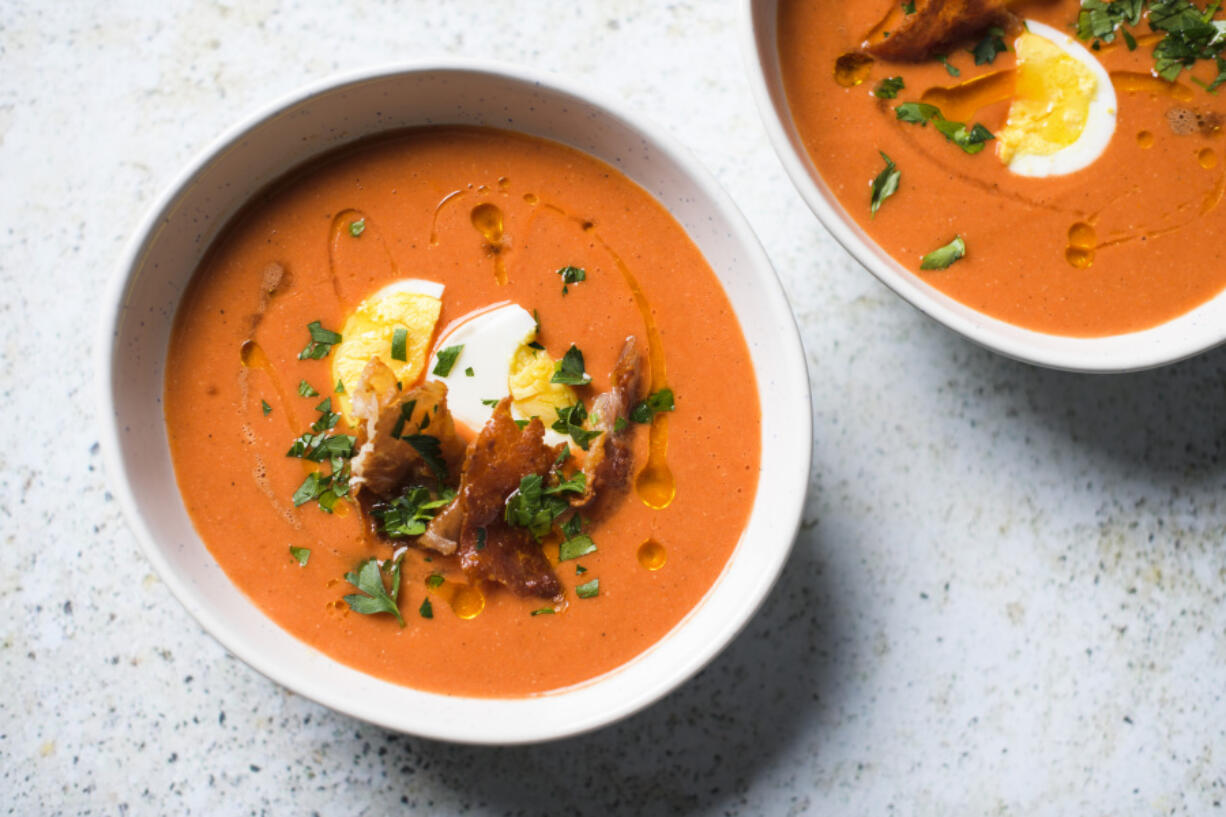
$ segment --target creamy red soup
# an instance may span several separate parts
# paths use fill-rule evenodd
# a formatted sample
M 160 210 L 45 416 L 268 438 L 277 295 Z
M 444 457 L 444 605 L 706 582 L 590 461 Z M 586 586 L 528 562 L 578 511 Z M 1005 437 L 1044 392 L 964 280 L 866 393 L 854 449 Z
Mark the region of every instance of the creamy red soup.
M 791 113 L 809 156 L 848 216 L 903 266 L 931 286 L 978 311 L 1022 327 L 1060 335 L 1103 336 L 1154 327 L 1216 296 L 1226 285 L 1226 210 L 1221 206 L 1226 180 L 1220 160 L 1226 96 L 1216 92 L 1221 44 L 1211 39 L 1222 14 L 1206 15 L 1203 3 L 1099 3 L 1087 10 L 1076 0 L 1006 2 L 983 0 L 848 3 L 831 0 L 782 0 L 779 9 L 779 54 Z M 1198 33 L 1180 33 L 1189 15 L 1202 17 Z M 1185 64 L 1170 56 L 1191 53 Z
M 746 525 L 759 474 L 760 416 L 755 379 L 744 337 L 718 280 L 679 224 L 645 191 L 608 165 L 560 144 L 495 130 L 449 127 L 412 130 L 356 146 L 296 171 L 249 203 L 212 247 L 183 298 L 170 343 L 164 394 L 167 431 L 182 499 L 204 543 L 233 582 L 286 631 L 345 664 L 399 684 L 458 696 L 520 696 L 564 688 L 614 670 L 661 639 L 696 605 L 720 575 Z

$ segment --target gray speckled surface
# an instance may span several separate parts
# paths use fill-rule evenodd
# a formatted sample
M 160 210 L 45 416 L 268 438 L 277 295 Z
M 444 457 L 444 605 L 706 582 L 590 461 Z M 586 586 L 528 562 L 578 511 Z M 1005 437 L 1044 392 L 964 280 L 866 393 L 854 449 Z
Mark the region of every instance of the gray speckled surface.
M 900 302 L 836 247 L 791 189 L 760 128 L 741 68 L 733 2 L 338 3 L 247 1 L 103 4 L 6 2 L 0 15 L 0 274 L 3 278 L 0 387 L 16 429 L 0 453 L 0 687 L 0 789 L 6 814 L 382 814 L 1191 814 L 1219 813 L 1226 795 L 1226 509 L 1219 500 L 1226 485 L 1226 350 L 1151 374 L 1097 378 L 1040 371 L 971 347 Z M 269 98 L 340 69 L 440 53 L 509 60 L 564 73 L 645 112 L 689 145 L 742 205 L 780 271 L 801 323 L 815 389 L 815 462 L 804 529 L 782 582 L 745 633 L 705 672 L 646 713 L 596 734 L 548 746 L 502 750 L 448 746 L 397 736 L 332 713 L 276 687 L 224 653 L 154 578 L 108 494 L 97 450 L 91 356 L 98 298 L 128 235 L 163 184 L 221 129 Z

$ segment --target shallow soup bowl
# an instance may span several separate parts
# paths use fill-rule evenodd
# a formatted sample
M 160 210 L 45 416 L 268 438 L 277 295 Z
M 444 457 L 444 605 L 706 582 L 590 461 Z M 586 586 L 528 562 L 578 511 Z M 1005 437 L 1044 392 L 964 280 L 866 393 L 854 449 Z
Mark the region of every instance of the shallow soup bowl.
M 654 702 L 698 671 L 735 637 L 769 592 L 789 553 L 800 516 L 810 461 L 810 402 L 803 353 L 790 309 L 768 261 L 740 212 L 702 168 L 660 130 L 557 80 L 502 66 L 434 63 L 367 71 L 318 84 L 268 106 L 223 135 L 189 165 L 154 207 L 132 242 L 105 301 L 99 364 L 102 437 L 113 489 L 151 563 L 189 612 L 231 652 L 276 682 L 336 710 L 390 729 L 433 738 L 474 743 L 505 744 L 546 740 L 587 731 L 623 718 Z M 178 304 L 204 253 L 231 217 L 262 188 L 312 158 L 366 137 L 410 127 L 443 124 L 478 125 L 509 129 L 567 144 L 613 165 L 652 194 L 676 218 L 706 258 L 726 292 L 746 336 L 762 409 L 761 459 L 755 506 L 731 558 L 700 603 L 659 642 L 616 670 L 570 688 L 523 698 L 473 698 L 431 693 L 393 684 L 350 668 L 287 634 L 233 585 L 195 531 L 178 491 L 169 449 L 162 402 L 168 343 Z
M 1156 367 L 1190 357 L 1226 341 L 1226 292 L 1164 323 L 1145 330 L 1100 337 L 1064 336 L 1029 330 L 988 316 L 959 302 L 925 282 L 915 271 L 907 269 L 880 247 L 845 210 L 814 165 L 795 126 L 786 95 L 777 44 L 779 0 L 743 0 L 742 52 L 759 112 L 780 161 L 803 199 L 834 238 L 874 276 L 913 306 L 972 341 L 1014 359 L 1052 368 L 1088 372 L 1124 372 Z M 1026 224 L 1016 224 L 1016 235 L 1026 236 Z

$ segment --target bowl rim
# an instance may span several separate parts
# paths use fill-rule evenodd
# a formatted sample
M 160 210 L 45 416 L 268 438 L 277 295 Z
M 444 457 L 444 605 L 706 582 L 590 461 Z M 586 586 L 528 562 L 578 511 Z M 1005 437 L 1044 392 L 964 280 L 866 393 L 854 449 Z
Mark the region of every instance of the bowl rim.
M 105 473 L 127 524 L 158 575 L 197 623 L 232 655 L 278 685 L 337 712 L 388 729 L 427 738 L 476 745 L 518 745 L 560 739 L 592 731 L 628 717 L 652 705 L 688 681 L 721 653 L 748 624 L 774 587 L 794 547 L 801 520 L 812 458 L 812 396 L 800 331 L 778 274 L 745 216 L 712 175 L 680 142 L 663 128 L 608 97 L 555 74 L 493 60 L 437 57 L 384 63 L 336 73 L 302 85 L 248 111 L 195 152 L 153 199 L 120 254 L 103 291 L 94 360 L 98 422 Z M 777 520 L 780 542 L 744 604 L 700 647 L 691 650 L 672 675 L 582 719 L 534 724 L 513 734 L 422 728 L 347 697 L 303 689 L 301 670 L 287 670 L 268 660 L 206 605 L 197 603 L 185 580 L 163 554 L 145 518 L 125 466 L 114 392 L 117 344 L 127 294 L 146 251 L 156 237 L 159 225 L 187 188 L 212 161 L 268 121 L 305 102 L 368 81 L 437 73 L 478 75 L 530 85 L 585 104 L 651 142 L 661 156 L 694 185 L 724 219 L 733 237 L 746 253 L 762 287 L 765 307 L 780 319 L 780 370 L 797 382 L 799 399 L 790 414 L 800 420 L 790 433 L 797 452 L 793 470 L 780 484 L 793 487 L 771 498 L 772 517 Z M 728 573 L 731 559 L 707 593 L 662 639 L 614 670 L 570 687 L 518 698 L 469 698 L 402 687 L 418 694 L 462 701 L 519 702 L 562 695 L 597 684 L 655 650 L 681 630 Z M 351 671 L 384 682 L 325 656 Z M 559 137 L 541 136 L 565 144 Z
M 980 346 L 1018 361 L 1048 368 L 1081 373 L 1126 373 L 1156 368 L 1193 357 L 1226 342 L 1226 327 L 1193 333 L 1182 341 L 1169 338 L 1174 323 L 1197 320 L 1201 312 L 1220 299 L 1226 299 L 1226 290 L 1194 308 L 1153 327 L 1132 332 L 1098 337 L 1063 336 L 1027 329 L 981 313 L 930 287 L 876 245 L 851 219 L 826 186 L 801 143 L 791 119 L 785 90 L 778 88 L 782 103 L 777 103 L 766 68 L 768 58 L 778 67 L 778 53 L 774 37 L 780 0 L 741 0 L 740 43 L 742 60 L 759 115 L 774 150 L 793 186 L 827 231 L 865 269 L 914 308 Z M 759 28 L 759 8 L 773 13 L 770 55 L 763 53 L 765 35 Z

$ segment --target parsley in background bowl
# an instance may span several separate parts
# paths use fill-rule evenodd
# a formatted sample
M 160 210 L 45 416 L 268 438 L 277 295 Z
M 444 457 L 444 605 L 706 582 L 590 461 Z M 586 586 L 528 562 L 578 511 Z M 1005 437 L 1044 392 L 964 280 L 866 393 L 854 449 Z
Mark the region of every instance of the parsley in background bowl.
M 976 249 L 959 231 L 957 213 L 917 213 L 916 218 L 928 218 L 934 225 L 934 238 L 923 261 L 917 252 L 912 268 L 900 263 L 873 240 L 844 207 L 815 167 L 794 121 L 785 88 L 778 45 L 780 0 L 742 0 L 742 54 L 761 118 L 780 161 L 802 198 L 830 233 L 860 264 L 911 305 L 972 341 L 1008 357 L 1041 366 L 1081 372 L 1121 372 L 1153 368 L 1194 356 L 1226 341 L 1226 291 L 1152 328 L 1116 334 L 1083 337 L 1034 331 L 989 316 L 941 292 L 925 280 L 925 272 L 945 269 Z M 888 75 L 909 72 L 907 63 L 883 61 L 876 72 L 856 89 L 891 102 L 899 120 L 917 129 L 940 115 L 931 107 L 903 101 L 901 80 Z M 897 156 L 882 155 L 877 165 L 864 173 L 864 212 L 898 205 L 889 199 L 899 186 Z M 991 32 L 970 55 L 950 53 L 963 65 L 990 60 L 1006 46 Z M 968 153 L 977 152 L 985 146 L 974 129 L 947 137 Z M 1023 242 L 1033 239 L 1025 222 L 1000 226 Z M 937 148 L 943 147 L 932 128 L 920 132 Z M 1160 258 L 1154 265 L 1153 275 L 1164 275 Z M 1116 132 L 1114 139 L 1132 138 L 1132 134 Z M 1086 273 L 1069 265 L 1067 275 Z M 959 71 L 945 63 L 951 77 Z M 921 89 L 912 88 L 905 92 L 918 96 Z M 903 167 L 902 184 L 907 184 L 907 170 Z M 951 161 L 958 159 L 957 151 L 949 153 Z M 935 54 L 932 59 L 944 62 L 946 58 Z M 891 5 L 881 1 L 883 13 Z M 1154 70 L 1162 72 L 1161 61 Z
M 440 62 L 372 70 L 323 82 L 267 106 L 219 138 L 185 169 L 155 206 L 133 240 L 105 301 L 99 357 L 101 437 L 114 492 L 152 564 L 190 613 L 231 652 L 279 684 L 341 712 L 391 729 L 432 738 L 474 743 L 505 744 L 550 740 L 594 729 L 630 715 L 662 697 L 698 671 L 732 640 L 765 598 L 786 561 L 799 521 L 810 462 L 810 401 L 803 353 L 790 309 L 766 256 L 735 205 L 688 155 L 659 130 L 558 80 L 503 66 Z M 663 639 L 619 669 L 570 688 L 525 698 L 473 698 L 425 692 L 383 681 L 340 663 L 284 632 L 230 581 L 195 531 L 179 493 L 169 451 L 162 406 L 168 342 L 178 304 L 203 255 L 230 218 L 268 183 L 315 156 L 376 134 L 424 124 L 504 125 L 510 120 L 519 131 L 568 144 L 617 167 L 657 198 L 678 220 L 712 266 L 744 327 L 762 408 L 762 451 L 756 504 L 733 555 L 702 601 Z M 302 564 L 308 554 L 289 554 Z

